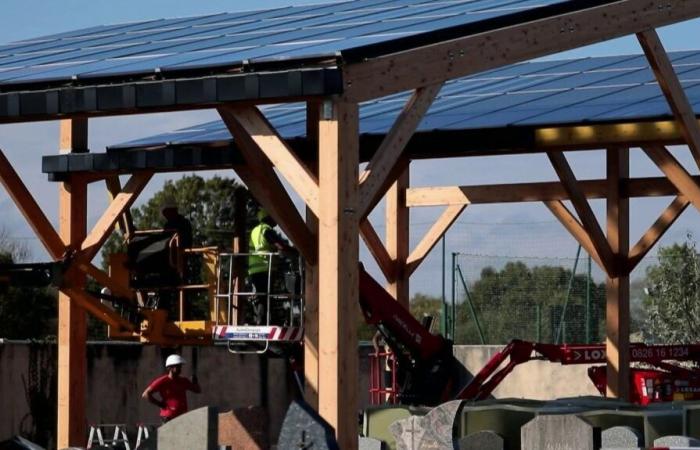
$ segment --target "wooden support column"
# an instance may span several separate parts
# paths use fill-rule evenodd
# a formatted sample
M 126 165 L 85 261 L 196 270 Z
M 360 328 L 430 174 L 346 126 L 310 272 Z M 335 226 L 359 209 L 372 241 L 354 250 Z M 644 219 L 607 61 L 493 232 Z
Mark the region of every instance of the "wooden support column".
M 86 441 L 86 378 L 87 374 L 86 359 L 86 340 L 87 336 L 86 311 L 64 294 L 59 292 L 58 307 L 59 322 L 58 327 L 58 383 L 57 448 L 61 448 L 84 445 Z M 59 233 L 64 243 L 74 249 L 79 247 L 86 235 L 87 191 L 87 181 L 73 176 L 69 181 L 61 183 L 59 187 L 59 214 L 60 222 Z M 69 119 L 61 121 L 60 132 L 60 145 L 63 152 L 84 151 L 87 147 L 87 119 Z M 86 276 L 78 271 L 72 271 L 64 281 L 70 288 L 82 289 L 85 283 Z
M 304 397 L 307 403 L 317 411 L 319 410 L 319 295 L 318 272 L 318 254 L 313 261 L 305 259 L 304 296 L 305 303 L 304 312 L 304 370 L 305 378 Z M 318 130 L 321 105 L 317 102 L 308 102 L 306 119 L 307 129 L 307 140 L 309 147 L 318 159 Z M 306 223 L 310 233 L 317 239 L 318 233 L 318 218 L 310 208 L 306 206 Z M 309 170 L 318 180 L 318 166 L 317 162 L 309 164 Z
M 335 100 L 326 100 L 322 105 L 319 126 L 319 218 L 318 253 L 319 298 L 324 299 L 319 304 L 319 414 L 335 428 L 339 448 L 346 450 L 356 450 L 358 445 L 357 421 L 358 395 L 358 346 L 356 323 L 355 319 L 358 315 L 358 258 L 359 249 L 358 179 L 359 149 L 358 105 Z
M 409 209 L 406 204 L 406 190 L 409 186 L 409 168 L 407 167 L 388 191 L 386 197 L 386 248 L 393 262 L 394 269 L 392 278 L 388 280 L 387 291 L 402 305 L 407 309 L 409 308 L 409 280 L 410 274 L 406 269 L 406 264 L 409 253 Z
M 608 188 L 607 211 L 607 240 L 614 255 L 615 275 L 608 275 L 606 283 L 606 347 L 607 369 L 607 396 L 629 400 L 630 388 L 630 366 L 629 333 L 630 325 L 629 292 L 629 274 L 627 264 L 629 249 L 629 199 L 622 194 L 621 184 L 629 175 L 629 149 L 625 148 L 607 149 L 607 170 Z

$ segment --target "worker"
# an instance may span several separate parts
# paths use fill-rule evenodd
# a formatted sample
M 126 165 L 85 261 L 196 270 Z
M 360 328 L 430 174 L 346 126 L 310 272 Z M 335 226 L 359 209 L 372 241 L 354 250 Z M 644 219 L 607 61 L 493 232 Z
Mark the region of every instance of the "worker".
M 258 224 L 251 230 L 249 242 L 248 272 L 249 280 L 258 294 L 269 294 L 272 286 L 276 285 L 283 275 L 279 269 L 280 258 L 270 254 L 283 253 L 294 256 L 296 252 L 289 244 L 274 228 L 277 224 L 262 207 L 257 213 Z M 257 296 L 252 298 L 253 320 L 256 324 L 261 324 L 265 315 L 266 303 L 263 298 Z
M 187 398 L 187 390 L 196 393 L 202 393 L 195 373 L 190 379 L 181 376 L 182 367 L 185 361 L 179 354 L 173 354 L 167 357 L 165 365 L 166 373 L 152 381 L 144 391 L 141 397 L 160 408 L 160 417 L 163 423 L 164 423 L 188 411 Z M 158 398 L 153 394 L 158 394 L 160 398 Z
M 172 230 L 177 232 L 179 241 L 180 248 L 192 248 L 192 227 L 190 221 L 185 217 L 179 213 L 177 204 L 174 198 L 168 195 L 161 204 L 161 213 L 166 220 L 162 227 L 166 230 Z

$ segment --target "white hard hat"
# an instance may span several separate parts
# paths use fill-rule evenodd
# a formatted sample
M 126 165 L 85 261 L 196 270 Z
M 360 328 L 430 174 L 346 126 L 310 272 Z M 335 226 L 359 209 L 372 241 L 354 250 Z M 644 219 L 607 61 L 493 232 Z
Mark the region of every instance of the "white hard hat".
M 176 354 L 171 354 L 166 360 L 165 367 L 167 368 L 171 366 L 180 365 L 184 364 L 186 362 L 185 361 L 180 355 Z

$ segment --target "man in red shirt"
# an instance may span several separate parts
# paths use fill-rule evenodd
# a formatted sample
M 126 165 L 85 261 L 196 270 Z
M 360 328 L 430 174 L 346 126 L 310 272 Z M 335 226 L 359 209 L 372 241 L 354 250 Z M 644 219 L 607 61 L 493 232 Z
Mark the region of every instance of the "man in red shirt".
M 186 362 L 180 355 L 174 354 L 167 357 L 165 366 L 167 373 L 153 380 L 143 393 L 142 397 L 160 408 L 160 417 L 164 423 L 188 411 L 187 400 L 187 390 L 191 391 L 195 393 L 202 393 L 195 374 L 191 380 L 181 376 L 182 365 Z M 159 394 L 160 400 L 154 396 L 155 393 Z

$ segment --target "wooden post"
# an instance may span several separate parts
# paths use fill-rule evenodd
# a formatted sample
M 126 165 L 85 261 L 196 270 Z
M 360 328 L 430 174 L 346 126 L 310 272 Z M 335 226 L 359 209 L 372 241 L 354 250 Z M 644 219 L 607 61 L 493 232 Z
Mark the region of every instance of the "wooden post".
M 75 304 L 67 295 L 59 293 L 58 306 L 59 321 L 58 328 L 58 385 L 57 448 L 63 448 L 84 445 L 87 439 L 86 428 L 86 349 L 87 331 L 85 310 Z M 82 178 L 72 177 L 69 181 L 59 184 L 59 209 L 60 225 L 59 232 L 64 243 L 74 249 L 79 247 L 86 235 L 87 193 L 87 183 Z M 87 147 L 87 119 L 70 119 L 61 121 L 60 132 L 60 145 L 63 152 L 84 151 Z M 71 287 L 81 289 L 85 283 L 85 275 L 78 271 L 73 271 L 64 282 Z
M 608 275 L 606 283 L 606 346 L 607 368 L 607 396 L 629 400 L 630 388 L 630 375 L 629 328 L 630 320 L 629 297 L 629 272 L 627 266 L 629 247 L 629 199 L 622 196 L 621 189 L 622 181 L 629 177 L 629 148 L 613 148 L 606 151 L 608 188 L 607 211 L 607 239 L 615 258 L 616 276 Z
M 358 180 L 359 148 L 358 105 L 333 99 L 323 103 L 319 125 L 319 188 L 320 193 L 318 251 L 319 298 L 323 299 L 319 304 L 319 414 L 335 428 L 339 447 L 345 450 L 356 450 L 358 446 L 357 419 L 358 399 L 358 344 L 355 318 L 358 314 L 358 265 L 359 249 Z
M 405 308 L 409 308 L 409 274 L 406 269 L 406 263 L 409 253 L 409 209 L 406 205 L 406 190 L 409 186 L 409 168 L 407 167 L 388 191 L 386 197 L 386 247 L 394 265 L 393 278 L 388 281 L 387 290 Z
M 318 255 L 316 255 L 315 264 L 305 259 L 304 298 L 304 366 L 305 386 L 304 397 L 307 403 L 317 411 L 319 410 L 319 398 L 318 394 L 319 384 L 319 295 L 318 272 Z M 309 168 L 314 176 L 318 177 L 318 132 L 321 103 L 308 101 L 306 122 L 307 128 L 307 140 L 308 146 L 312 153 L 316 157 L 316 161 L 309 164 Z M 310 231 L 317 240 L 318 232 L 318 218 L 308 206 L 306 212 L 306 223 Z

